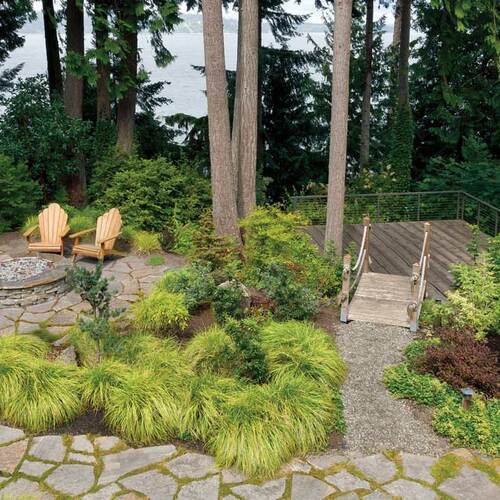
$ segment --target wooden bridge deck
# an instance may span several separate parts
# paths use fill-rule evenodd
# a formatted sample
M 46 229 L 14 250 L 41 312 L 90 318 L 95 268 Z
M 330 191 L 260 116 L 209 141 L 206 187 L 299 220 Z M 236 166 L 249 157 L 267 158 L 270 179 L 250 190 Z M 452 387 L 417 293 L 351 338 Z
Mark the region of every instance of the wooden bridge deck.
M 423 237 L 423 222 L 391 222 L 389 223 L 372 223 L 370 238 L 371 273 L 367 274 L 365 281 L 368 287 L 369 274 L 377 273 L 404 276 L 409 284 L 412 264 L 419 261 Z M 462 262 L 471 263 L 471 258 L 466 249 L 467 244 L 471 238 L 471 231 L 463 220 L 441 220 L 432 222 L 432 233 L 430 247 L 431 256 L 430 261 L 428 295 L 439 300 L 444 299 L 445 292 L 450 289 L 452 282 L 452 276 L 448 269 L 450 264 Z M 356 242 L 358 250 L 361 242 L 364 227 L 360 224 L 344 226 L 344 249 L 352 241 Z M 306 230 L 318 245 L 323 249 L 325 226 L 310 226 Z M 362 290 L 364 276 L 363 275 L 357 288 Z M 352 314 L 357 308 L 351 310 L 350 318 L 355 319 Z M 400 299 L 393 297 L 397 304 Z M 378 283 L 382 282 L 379 275 Z M 357 293 L 360 301 L 362 297 Z

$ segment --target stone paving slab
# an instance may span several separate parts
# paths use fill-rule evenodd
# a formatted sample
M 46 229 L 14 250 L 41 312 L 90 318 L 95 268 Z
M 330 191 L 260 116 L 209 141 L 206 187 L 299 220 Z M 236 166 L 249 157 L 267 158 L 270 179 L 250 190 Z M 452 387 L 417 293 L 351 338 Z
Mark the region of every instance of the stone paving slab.
M 443 498 L 461 500 L 491 500 L 500 498 L 500 458 L 490 457 L 465 449 L 453 450 L 439 457 L 391 451 L 367 456 L 352 456 L 335 450 L 289 461 L 274 477 L 263 480 L 249 478 L 236 469 L 218 469 L 212 456 L 184 450 L 169 444 L 136 449 L 127 447 L 119 438 L 111 436 L 40 436 L 31 438 L 18 429 L 0 426 L 0 499 L 33 498 L 83 498 L 87 500 L 136 500 L 140 498 L 188 500 L 280 500 L 322 500 L 328 498 L 382 500 L 393 498 L 405 500 L 431 500 Z M 433 474 L 442 458 L 445 465 L 451 455 L 458 466 L 444 479 L 436 478 Z

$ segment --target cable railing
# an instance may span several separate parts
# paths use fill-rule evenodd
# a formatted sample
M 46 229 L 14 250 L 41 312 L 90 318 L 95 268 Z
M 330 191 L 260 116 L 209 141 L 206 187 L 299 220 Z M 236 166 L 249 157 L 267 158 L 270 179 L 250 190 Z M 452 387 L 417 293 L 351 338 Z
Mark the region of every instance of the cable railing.
M 389 222 L 443 220 L 463 220 L 471 224 L 477 225 L 482 232 L 491 236 L 496 236 L 500 231 L 500 209 L 463 191 L 422 191 L 418 192 L 395 192 L 360 194 L 348 193 L 345 198 L 344 223 L 356 224 L 365 214 L 369 214 L 372 222 Z M 299 212 L 306 216 L 312 225 L 324 225 L 326 221 L 327 195 L 323 195 L 291 196 L 291 210 Z

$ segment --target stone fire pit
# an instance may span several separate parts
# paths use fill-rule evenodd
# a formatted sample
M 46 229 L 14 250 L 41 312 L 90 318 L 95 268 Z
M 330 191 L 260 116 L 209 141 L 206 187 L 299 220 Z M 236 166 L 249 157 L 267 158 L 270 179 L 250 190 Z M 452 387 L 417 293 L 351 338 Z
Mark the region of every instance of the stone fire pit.
M 68 264 L 67 260 L 55 255 L 44 257 L 23 257 L 4 260 L 0 262 L 0 308 L 11 307 L 24 307 L 37 304 L 54 298 L 66 292 L 67 288 L 65 280 Z

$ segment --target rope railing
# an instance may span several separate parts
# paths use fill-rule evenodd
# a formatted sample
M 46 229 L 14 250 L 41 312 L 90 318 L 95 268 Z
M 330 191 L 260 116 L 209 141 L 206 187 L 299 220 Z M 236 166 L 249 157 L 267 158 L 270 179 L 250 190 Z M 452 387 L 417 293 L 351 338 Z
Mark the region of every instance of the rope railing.
M 348 193 L 345 198 L 344 222 L 353 224 L 358 222 L 364 214 L 369 214 L 372 222 L 390 222 L 440 220 L 463 220 L 471 224 L 477 225 L 482 232 L 491 236 L 496 236 L 500 231 L 500 209 L 463 191 L 447 191 L 395 192 L 359 194 L 353 193 Z M 313 225 L 324 225 L 326 220 L 327 196 L 321 195 L 291 196 L 291 210 L 299 212 L 305 215 Z
M 411 300 L 407 307 L 408 321 L 410 327 L 410 331 L 416 332 L 418 328 L 418 322 L 422 306 L 426 293 L 428 281 L 428 274 L 430 266 L 430 248 L 431 226 L 430 222 L 424 223 L 424 236 L 420 261 L 413 266 L 410 289 Z
M 351 255 L 349 254 L 344 255 L 343 264 L 342 283 L 342 287 L 339 299 L 341 312 L 340 317 L 341 322 L 347 323 L 348 319 L 350 297 L 359 282 L 361 276 L 365 271 L 369 271 L 369 243 L 371 227 L 370 218 L 366 215 L 363 219 L 363 233 L 361 245 L 359 251 L 357 260 L 355 265 L 351 268 Z M 350 282 L 351 272 L 355 271 L 356 275 L 352 285 Z

